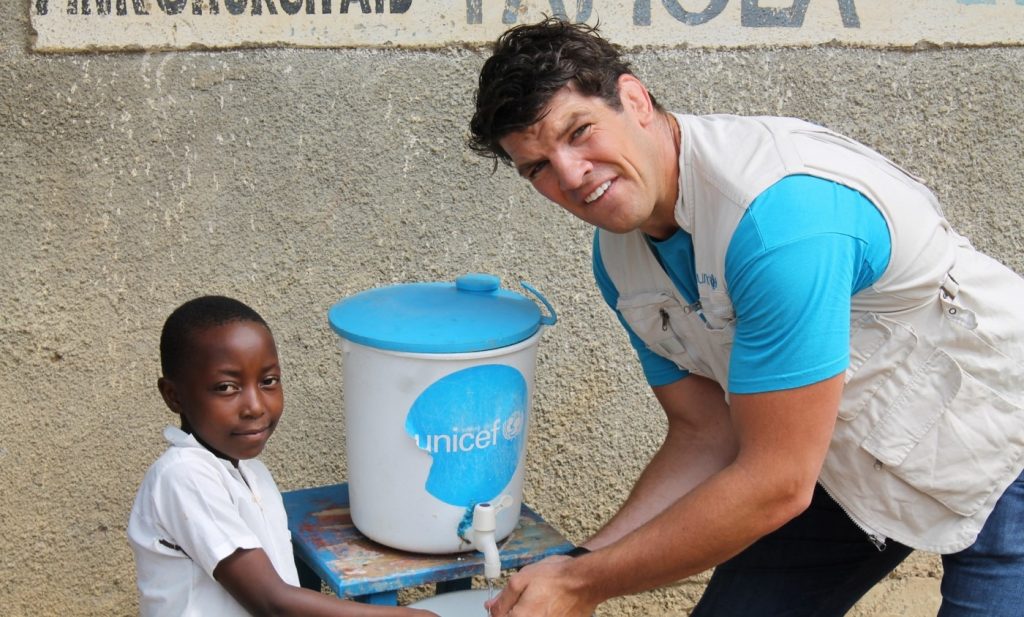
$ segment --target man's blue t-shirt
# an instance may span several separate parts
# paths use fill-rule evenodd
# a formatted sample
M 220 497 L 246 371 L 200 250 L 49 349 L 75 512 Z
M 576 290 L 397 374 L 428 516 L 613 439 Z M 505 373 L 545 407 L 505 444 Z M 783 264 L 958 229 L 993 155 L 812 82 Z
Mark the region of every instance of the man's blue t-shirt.
M 887 223 L 874 205 L 859 192 L 832 181 L 805 175 L 793 175 L 780 180 L 752 201 L 735 232 L 726 252 L 725 279 L 736 315 L 735 334 L 730 360 L 728 391 L 743 394 L 788 389 L 815 383 L 844 371 L 849 361 L 849 336 L 851 296 L 877 281 L 889 262 L 891 245 Z M 652 250 L 683 297 L 690 303 L 698 298 L 692 236 L 681 229 L 663 241 L 649 240 Z M 619 316 L 641 361 L 649 385 L 667 385 L 687 375 L 686 371 L 648 349 Z M 601 261 L 598 234 L 594 235 L 593 272 L 604 299 L 614 310 L 619 296 Z

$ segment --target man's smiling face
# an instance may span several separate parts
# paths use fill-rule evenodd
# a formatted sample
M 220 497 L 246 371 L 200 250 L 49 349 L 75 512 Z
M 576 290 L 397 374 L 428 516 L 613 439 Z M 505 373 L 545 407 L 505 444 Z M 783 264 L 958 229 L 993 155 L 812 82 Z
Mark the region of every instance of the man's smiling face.
M 595 226 L 617 233 L 641 229 L 655 237 L 664 236 L 666 223 L 655 215 L 656 207 L 667 203 L 670 212 L 675 200 L 674 179 L 666 178 L 666 163 L 674 169 L 677 161 L 661 161 L 653 129 L 657 115 L 641 83 L 632 75 L 623 75 L 619 81 L 622 109 L 615 109 L 600 98 L 581 95 L 571 86 L 566 86 L 552 97 L 540 119 L 528 128 L 505 136 L 499 143 L 510 157 L 520 175 L 528 180 L 544 196 L 579 218 Z

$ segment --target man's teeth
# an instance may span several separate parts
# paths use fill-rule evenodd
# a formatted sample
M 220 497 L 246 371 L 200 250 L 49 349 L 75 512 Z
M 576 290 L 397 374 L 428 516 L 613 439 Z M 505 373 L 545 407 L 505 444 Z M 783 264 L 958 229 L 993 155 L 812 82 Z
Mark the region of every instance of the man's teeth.
M 603 195 L 611 185 L 611 179 L 601 185 L 596 189 L 592 193 L 585 197 L 585 203 L 590 203 L 594 201 Z

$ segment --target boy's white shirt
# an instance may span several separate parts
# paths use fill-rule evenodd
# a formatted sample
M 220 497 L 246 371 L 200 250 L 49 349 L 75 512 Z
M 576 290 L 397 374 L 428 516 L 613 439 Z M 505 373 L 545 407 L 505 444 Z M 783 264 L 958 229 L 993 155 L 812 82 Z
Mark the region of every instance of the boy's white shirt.
M 279 490 L 266 467 L 256 459 L 240 461 L 237 469 L 228 461 L 216 457 L 192 436 L 174 427 L 166 427 L 163 435 L 171 445 L 147 472 L 138 492 L 130 515 L 127 533 L 135 559 L 140 600 L 140 614 L 145 617 L 191 615 L 243 616 L 249 614 L 212 576 L 218 563 L 239 549 L 263 548 L 283 581 L 299 586 L 285 510 Z

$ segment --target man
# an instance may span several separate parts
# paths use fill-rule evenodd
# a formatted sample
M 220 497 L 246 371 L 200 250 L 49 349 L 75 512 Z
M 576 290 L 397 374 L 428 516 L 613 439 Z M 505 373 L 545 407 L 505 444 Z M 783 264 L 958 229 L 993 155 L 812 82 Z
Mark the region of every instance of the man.
M 694 616 L 841 615 L 915 548 L 943 554 L 942 616 L 1019 616 L 1024 601 L 1024 400 L 1019 387 L 1024 381 L 1024 281 L 952 232 L 930 190 L 881 155 L 823 128 L 793 119 L 673 115 L 663 110 L 615 49 L 591 27 L 551 20 L 506 31 L 481 71 L 470 147 L 510 164 L 544 196 L 595 227 L 594 272 L 602 293 L 627 330 L 670 428 L 619 512 L 573 557 L 552 558 L 518 572 L 489 607 L 492 616 L 568 617 L 589 615 L 606 599 L 659 586 L 717 567 Z

